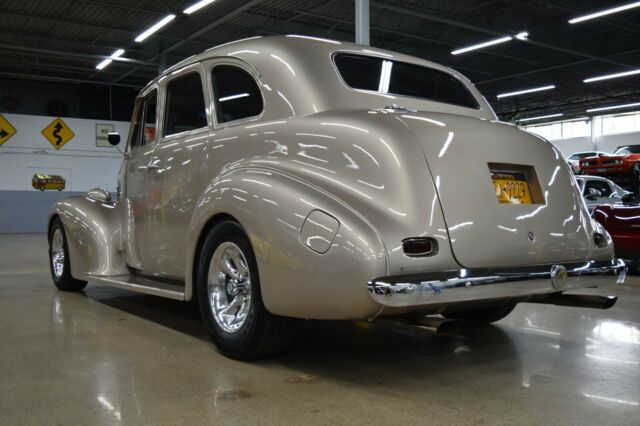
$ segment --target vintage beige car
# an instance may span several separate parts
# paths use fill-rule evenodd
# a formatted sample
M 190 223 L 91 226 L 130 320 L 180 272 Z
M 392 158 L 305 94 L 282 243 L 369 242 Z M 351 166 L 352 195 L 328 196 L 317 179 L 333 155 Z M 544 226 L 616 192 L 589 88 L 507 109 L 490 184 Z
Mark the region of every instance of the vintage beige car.
M 612 238 L 590 217 L 569 167 L 560 152 L 546 140 L 499 121 L 485 99 L 467 79 L 451 69 L 415 57 L 357 44 L 294 35 L 248 39 L 216 47 L 176 64 L 146 86 L 137 99 L 120 174 L 117 199 L 101 188 L 56 203 L 49 214 L 50 265 L 54 282 L 60 290 L 78 291 L 89 281 L 198 304 L 206 328 L 219 349 L 228 356 L 243 359 L 263 357 L 285 349 L 300 319 L 347 320 L 393 317 L 435 332 L 452 331 L 451 324 L 492 322 L 505 317 L 519 301 L 606 308 L 616 302 L 614 297 L 563 295 L 564 291 L 624 281 L 625 263 L 613 258 Z M 112 134 L 109 140 L 116 145 L 120 136 Z

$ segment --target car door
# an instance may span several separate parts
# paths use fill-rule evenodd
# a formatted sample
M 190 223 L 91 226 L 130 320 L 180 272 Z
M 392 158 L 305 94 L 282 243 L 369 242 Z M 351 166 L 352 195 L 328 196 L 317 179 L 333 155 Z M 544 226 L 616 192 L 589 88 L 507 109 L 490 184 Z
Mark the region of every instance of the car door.
M 151 239 L 150 218 L 148 206 L 149 195 L 147 191 L 149 180 L 150 165 L 155 147 L 157 122 L 158 89 L 153 87 L 137 99 L 125 156 L 123 196 L 126 204 L 127 218 L 126 227 L 123 231 L 126 237 L 125 261 L 129 267 L 142 271 L 150 270 L 154 261 L 154 246 Z
M 152 274 L 169 278 L 182 279 L 184 275 L 188 228 L 195 205 L 209 180 L 206 164 L 206 149 L 210 131 L 209 126 L 208 108 L 210 104 L 200 64 L 193 64 L 173 73 L 161 83 L 164 95 L 161 101 L 162 107 L 162 115 L 159 138 L 150 163 L 152 167 L 148 175 L 148 205 L 152 232 L 151 237 L 155 248 Z

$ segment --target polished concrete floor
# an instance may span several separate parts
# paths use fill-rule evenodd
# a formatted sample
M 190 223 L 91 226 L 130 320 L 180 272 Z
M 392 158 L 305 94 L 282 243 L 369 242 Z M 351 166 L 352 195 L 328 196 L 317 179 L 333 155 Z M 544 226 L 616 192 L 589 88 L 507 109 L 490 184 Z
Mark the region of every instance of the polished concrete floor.
M 623 425 L 640 423 L 640 280 L 635 276 L 626 285 L 592 291 L 621 296 L 617 306 L 606 311 L 527 304 L 520 304 L 510 316 L 493 326 L 466 330 L 453 337 L 436 337 L 383 326 L 370 326 L 360 323 L 306 323 L 289 354 L 267 361 L 244 363 L 222 358 L 208 340 L 198 318 L 187 304 L 94 285 L 79 294 L 57 292 L 50 281 L 46 258 L 46 244 L 44 235 L 0 235 L 0 425 L 213 424 L 281 425 L 288 424 L 514 424 Z

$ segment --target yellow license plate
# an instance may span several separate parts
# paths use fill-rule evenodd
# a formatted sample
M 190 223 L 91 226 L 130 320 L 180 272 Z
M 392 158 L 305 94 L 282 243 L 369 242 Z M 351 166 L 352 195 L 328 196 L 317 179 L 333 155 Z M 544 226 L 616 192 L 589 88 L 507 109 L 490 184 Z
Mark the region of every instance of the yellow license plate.
M 512 174 L 502 173 L 493 173 L 492 177 L 495 193 L 500 204 L 532 204 L 531 194 L 528 183 L 523 175 L 519 173 Z

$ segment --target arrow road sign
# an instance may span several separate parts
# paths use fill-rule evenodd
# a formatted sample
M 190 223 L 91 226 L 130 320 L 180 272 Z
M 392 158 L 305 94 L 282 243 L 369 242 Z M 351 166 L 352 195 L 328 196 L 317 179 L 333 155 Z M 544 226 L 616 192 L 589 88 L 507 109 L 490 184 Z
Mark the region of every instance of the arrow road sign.
M 15 128 L 0 114 L 0 145 L 1 145 L 10 139 L 17 132 Z
M 53 147 L 57 150 L 61 148 L 70 140 L 76 135 L 61 118 L 57 118 L 46 127 L 46 128 L 42 130 L 42 134 Z

